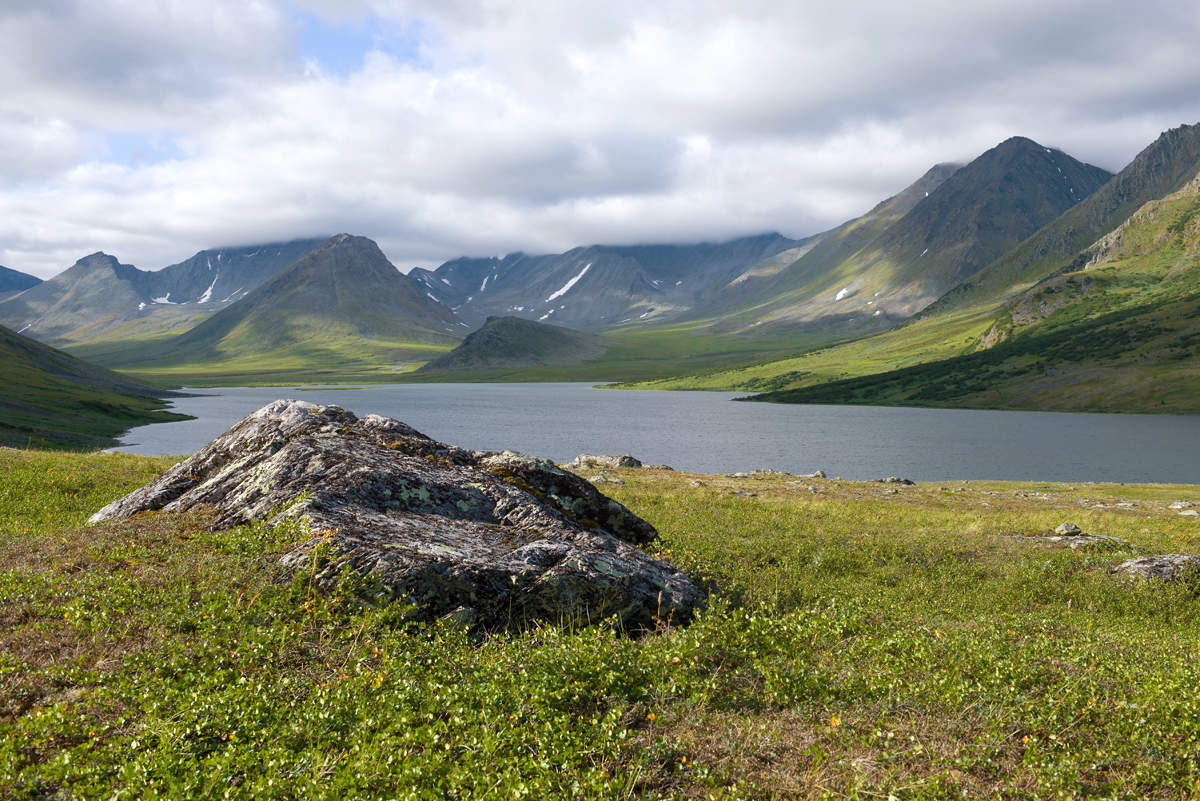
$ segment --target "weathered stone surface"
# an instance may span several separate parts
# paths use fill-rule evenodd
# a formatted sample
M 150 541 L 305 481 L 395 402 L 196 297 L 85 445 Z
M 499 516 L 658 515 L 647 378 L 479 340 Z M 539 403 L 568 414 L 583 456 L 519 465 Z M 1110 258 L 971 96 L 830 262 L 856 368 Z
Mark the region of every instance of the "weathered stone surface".
M 874 480 L 881 483 L 897 484 L 909 486 L 913 485 L 915 483 L 908 479 L 897 476 L 890 476 Z
M 1111 569 L 1112 574 L 1133 578 L 1172 581 L 1178 580 L 1185 572 L 1200 570 L 1200 555 L 1167 554 L 1140 557 L 1123 561 Z
M 339 407 L 280 400 L 267 405 L 146 486 L 98 511 L 89 522 L 124 518 L 144 510 L 182 511 L 201 504 L 217 509 L 216 529 L 260 520 L 299 515 L 313 536 L 283 556 L 281 563 L 290 572 L 312 563 L 314 547 L 328 541 L 331 553 L 316 576 L 319 587 L 335 587 L 345 565 L 369 575 L 387 598 L 415 603 L 429 616 L 449 615 L 485 628 L 509 627 L 529 621 L 573 619 L 591 623 L 615 615 L 630 630 L 653 628 L 659 620 L 686 622 L 702 602 L 702 592 L 683 572 L 639 550 L 658 536 L 653 527 L 579 477 L 547 461 L 512 452 L 469 451 L 436 442 L 397 420 L 369 414 L 361 419 Z
M 642 462 L 631 455 L 619 455 L 581 454 L 566 466 L 573 469 L 596 467 L 643 468 Z
M 1028 542 L 1034 542 L 1060 546 L 1076 550 L 1100 549 L 1105 550 L 1128 549 L 1129 545 L 1126 541 L 1116 537 L 1104 535 L 1073 534 L 1075 535 L 1017 535 L 1018 539 Z
M 1083 533 L 1079 526 L 1073 523 L 1061 523 L 1055 530 L 1055 534 L 1062 536 L 1077 536 Z
M 1176 501 L 1169 504 L 1168 508 L 1172 510 L 1183 510 L 1192 508 L 1196 505 L 1193 502 L 1184 500 Z

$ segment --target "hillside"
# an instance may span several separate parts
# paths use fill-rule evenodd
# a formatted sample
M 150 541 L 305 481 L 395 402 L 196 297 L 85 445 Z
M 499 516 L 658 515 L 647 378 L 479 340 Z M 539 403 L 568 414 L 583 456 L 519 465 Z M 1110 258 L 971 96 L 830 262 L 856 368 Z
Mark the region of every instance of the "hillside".
M 861 402 L 1099 411 L 1200 412 L 1200 376 L 1195 367 L 1200 354 L 1200 180 L 1199 176 L 1181 190 L 1143 206 L 1118 228 L 1078 256 L 1075 269 L 1048 277 L 1008 306 L 979 340 L 979 351 L 948 360 L 858 379 L 764 395 L 757 399 L 787 402 Z
M 912 319 L 882 333 L 784 358 L 736 368 L 638 384 L 644 388 L 737 390 L 757 392 L 806 388 L 909 368 L 973 353 L 1009 306 L 1041 279 L 1068 270 L 1098 238 L 1118 227 L 1135 209 L 1176 189 L 1195 176 L 1200 165 L 1200 125 L 1185 125 L 1163 133 L 1105 185 L 1060 216 Z M 836 391 L 822 397 L 838 397 Z
M 326 240 L 275 277 L 181 335 L 97 355 L 106 365 L 124 368 L 147 376 L 212 378 L 303 374 L 318 378 L 326 369 L 344 374 L 360 368 L 398 369 L 446 351 L 460 340 L 462 327 L 448 308 L 430 299 L 413 281 L 398 271 L 370 239 L 342 234 Z
M 418 372 L 443 372 L 574 365 L 602 356 L 606 349 L 606 343 L 603 337 L 514 317 L 489 317 L 482 327 L 468 335 L 455 349 L 425 364 Z
M 15 447 L 27 446 L 87 450 L 115 444 L 115 438 L 131 426 L 187 418 L 160 410 L 165 406 L 160 393 L 121 375 L 85 362 L 0 326 L 0 370 L 4 383 L 0 396 L 0 444 Z
M 1109 173 L 1019 136 L 998 144 L 963 167 L 940 164 L 900 194 L 822 238 L 816 246 L 758 290 L 758 299 L 712 323 L 720 330 L 748 330 L 754 326 L 830 329 L 830 339 L 865 334 L 893 326 L 919 311 L 1090 194 L 1111 177 Z
M 82 258 L 65 271 L 21 294 L 0 303 L 0 322 L 40 341 L 59 346 L 113 342 L 118 343 L 181 332 L 250 292 L 310 250 L 320 240 L 301 240 L 258 246 L 204 250 L 185 261 L 152 272 L 119 263 L 116 257 L 100 252 Z
M 0 300 L 6 299 L 20 292 L 40 284 L 42 280 L 36 277 L 0 265 Z

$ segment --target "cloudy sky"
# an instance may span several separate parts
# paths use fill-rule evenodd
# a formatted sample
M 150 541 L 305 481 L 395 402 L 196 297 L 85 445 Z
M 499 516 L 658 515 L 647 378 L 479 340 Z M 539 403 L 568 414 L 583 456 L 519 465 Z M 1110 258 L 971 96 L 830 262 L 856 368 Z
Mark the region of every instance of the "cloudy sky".
M 578 244 L 709 240 L 771 230 L 801 237 L 863 212 L 940 161 L 968 160 L 1011 134 L 1024 135 L 1111 170 L 1119 169 L 1165 128 L 1200 121 L 1200 5 L 1170 0 L 936 0 L 764 1 L 654 0 L 3 0 L 0 20 L 0 264 L 46 277 L 101 249 L 142 268 L 160 268 L 203 248 L 347 231 L 373 237 L 402 270 L 464 255 L 559 251 Z

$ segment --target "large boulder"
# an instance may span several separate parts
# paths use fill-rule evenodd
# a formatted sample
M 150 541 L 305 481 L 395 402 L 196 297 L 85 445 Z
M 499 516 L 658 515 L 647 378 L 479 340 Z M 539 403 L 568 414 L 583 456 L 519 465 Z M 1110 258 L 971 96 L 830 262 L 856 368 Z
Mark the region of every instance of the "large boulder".
M 655 528 L 581 478 L 546 461 L 511 452 L 469 451 L 434 441 L 401 422 L 376 415 L 357 416 L 341 408 L 281 399 L 257 410 L 195 454 L 144 487 L 98 511 L 89 522 L 121 519 L 145 510 L 183 511 L 201 505 L 216 509 L 215 529 L 299 515 L 312 536 L 281 557 L 288 573 L 318 563 L 317 586 L 336 587 L 346 566 L 366 575 L 382 597 L 414 603 L 428 616 L 450 615 L 486 629 L 505 628 L 533 621 L 595 622 L 614 616 L 629 630 L 653 629 L 662 622 L 685 623 L 702 602 L 702 590 L 683 573 L 640 549 L 657 539 Z

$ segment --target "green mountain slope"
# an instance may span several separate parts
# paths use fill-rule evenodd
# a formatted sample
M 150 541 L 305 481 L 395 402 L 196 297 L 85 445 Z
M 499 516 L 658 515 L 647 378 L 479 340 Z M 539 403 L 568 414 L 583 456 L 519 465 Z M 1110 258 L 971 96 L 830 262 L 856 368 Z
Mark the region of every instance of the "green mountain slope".
M 372 240 L 343 233 L 322 243 L 260 287 L 178 336 L 130 343 L 126 346 L 76 347 L 73 352 L 88 355 L 104 364 L 157 380 L 201 382 L 229 380 L 307 377 L 350 376 L 363 369 L 409 369 L 453 347 L 460 339 L 462 329 L 449 309 L 429 298 L 412 280 L 397 271 Z
M 1091 193 L 1111 177 L 1109 173 L 1019 136 L 993 147 L 964 167 L 937 166 L 909 189 L 862 217 L 835 230 L 758 292 L 763 299 L 717 325 L 723 327 L 824 326 L 843 336 L 867 333 L 889 327 L 913 315 Z
M 1186 125 L 1163 133 L 1108 183 L 979 272 L 974 277 L 913 318 L 890 330 L 786 358 L 731 369 L 645 383 L 638 386 L 668 389 L 708 389 L 758 391 L 797 389 L 901 369 L 972 353 L 1008 306 L 1043 277 L 1068 270 L 1084 249 L 1121 224 L 1133 210 L 1176 189 L 1196 174 L 1200 152 L 1200 125 Z M 1017 283 L 1005 283 L 1004 274 Z
M 27 446 L 86 450 L 112 445 L 118 435 L 131 426 L 147 423 L 183 419 L 187 416 L 160 411 L 164 405 L 157 392 L 126 377 L 87 363 L 0 326 L 0 374 L 4 378 L 0 396 L 0 444 L 17 447 Z
M 575 365 L 602 355 L 607 347 L 603 337 L 515 317 L 488 317 L 482 327 L 472 333 L 455 349 L 431 361 L 421 368 L 420 372 L 479 370 Z
M 1200 199 L 1200 178 L 1194 178 L 1187 186 L 1165 198 L 1145 204 L 1122 225 L 1074 259 L 1079 268 L 1048 277 L 1008 306 L 980 340 L 980 350 L 963 356 L 866 377 L 764 395 L 758 399 L 788 402 L 854 402 L 1105 411 L 1200 412 Z

